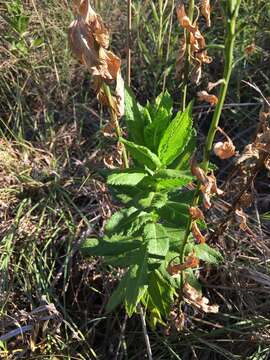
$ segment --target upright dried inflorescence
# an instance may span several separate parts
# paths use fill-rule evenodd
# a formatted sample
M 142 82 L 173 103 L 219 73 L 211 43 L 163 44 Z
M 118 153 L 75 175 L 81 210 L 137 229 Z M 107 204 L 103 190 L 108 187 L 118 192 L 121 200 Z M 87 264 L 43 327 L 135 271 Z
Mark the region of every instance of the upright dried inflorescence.
M 81 63 L 85 65 L 92 74 L 94 82 L 94 88 L 97 94 L 98 99 L 102 104 L 110 106 L 117 116 L 120 117 L 124 114 L 124 83 L 120 72 L 121 60 L 114 53 L 108 50 L 109 44 L 109 32 L 107 28 L 104 24 L 101 17 L 94 10 L 91 6 L 89 0 L 73 0 L 73 10 L 75 17 L 69 27 L 69 41 L 70 47 L 74 55 Z M 108 98 L 108 94 L 105 93 L 103 85 L 116 82 L 115 96 Z
M 212 58 L 207 55 L 206 44 L 204 37 L 200 30 L 198 26 L 197 19 L 193 22 L 186 14 L 185 7 L 183 1 L 180 2 L 177 8 L 177 15 L 178 21 L 181 27 L 186 30 L 189 36 L 185 36 L 181 41 L 181 45 L 177 61 L 176 68 L 176 72 L 179 79 L 183 75 L 186 64 L 185 60 L 185 56 L 187 49 L 187 40 L 188 38 L 190 49 L 190 60 L 193 65 L 193 69 L 191 75 L 191 81 L 195 84 L 199 84 L 201 77 L 203 64 L 208 64 L 212 62 Z M 201 8 L 201 14 L 206 18 L 208 26 L 211 24 L 210 19 L 210 1 L 202 1 Z

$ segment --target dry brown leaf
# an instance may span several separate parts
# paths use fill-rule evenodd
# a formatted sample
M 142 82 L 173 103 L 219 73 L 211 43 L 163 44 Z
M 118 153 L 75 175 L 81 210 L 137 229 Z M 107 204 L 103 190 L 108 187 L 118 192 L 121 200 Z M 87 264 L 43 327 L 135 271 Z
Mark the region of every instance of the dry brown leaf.
M 213 174 L 209 175 L 206 175 L 203 169 L 202 169 L 197 165 L 195 160 L 193 156 L 191 163 L 191 171 L 192 175 L 196 177 L 202 184 L 200 188 L 201 193 L 202 191 L 203 199 L 203 203 L 206 209 L 209 209 L 211 206 L 210 196 L 213 194 L 219 195 L 223 195 L 223 191 L 217 187 L 216 179 L 214 175 Z
M 250 166 L 250 168 L 256 166 L 257 161 L 260 157 L 259 151 L 255 144 L 253 142 L 252 144 L 248 144 L 244 149 L 243 153 L 241 155 L 237 160 L 236 164 L 238 165 L 242 165 L 244 163 L 249 162 Z
M 211 27 L 211 13 L 210 0 L 201 0 L 201 12 L 205 19 L 208 27 Z
M 198 219 L 202 220 L 204 219 L 204 215 L 202 211 L 197 207 L 192 206 L 192 207 L 189 208 L 189 212 L 192 218 L 192 220 L 198 220 Z
M 193 221 L 192 224 L 192 229 L 191 227 L 192 234 L 199 244 L 204 244 L 206 241 L 205 237 L 202 234 L 196 222 Z
M 236 218 L 239 224 L 240 229 L 244 231 L 246 231 L 248 228 L 247 223 L 247 219 L 245 214 L 242 209 L 236 209 L 235 212 Z
M 199 263 L 199 261 L 195 254 L 195 251 L 193 251 L 187 258 L 185 262 L 183 264 L 169 265 L 167 269 L 168 273 L 173 277 L 176 277 L 183 271 L 190 268 L 194 268 L 198 267 Z
M 198 291 L 189 284 L 185 282 L 183 289 L 185 301 L 197 309 L 202 311 L 206 313 L 218 313 L 219 309 L 219 305 L 209 305 L 209 299 L 206 299 L 208 298 L 202 296 Z
M 198 85 L 201 79 L 202 73 L 202 63 L 198 60 L 197 59 L 197 63 L 193 69 L 191 75 L 191 81 L 193 84 Z
M 180 3 L 177 8 L 176 10 L 177 14 L 177 18 L 179 23 L 182 27 L 186 29 L 190 32 L 192 32 L 196 31 L 196 26 L 194 25 L 192 25 L 191 21 L 188 16 L 187 16 L 185 11 L 185 7 L 182 1 L 180 1 Z
M 218 99 L 215 95 L 209 94 L 204 90 L 205 91 L 201 91 L 197 93 L 198 99 L 199 101 L 203 101 L 207 102 L 211 105 L 213 106 L 217 104 L 218 103 Z
M 191 171 L 192 175 L 196 177 L 200 182 L 204 184 L 208 182 L 207 177 L 203 169 L 202 169 L 197 165 L 195 157 L 193 156 L 190 162 L 191 167 Z

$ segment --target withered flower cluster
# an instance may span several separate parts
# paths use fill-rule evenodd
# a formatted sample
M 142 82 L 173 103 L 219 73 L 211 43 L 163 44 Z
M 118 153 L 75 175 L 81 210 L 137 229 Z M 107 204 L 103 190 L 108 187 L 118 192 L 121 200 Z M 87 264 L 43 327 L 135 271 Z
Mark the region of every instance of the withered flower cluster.
M 73 11 L 76 19 L 69 25 L 69 41 L 70 47 L 74 55 L 81 63 L 85 65 L 92 74 L 94 82 L 94 88 L 98 98 L 102 104 L 110 106 L 119 118 L 124 114 L 124 84 L 120 69 L 121 61 L 114 53 L 108 50 L 109 44 L 109 32 L 107 28 L 104 24 L 101 17 L 92 8 L 89 0 L 73 0 Z M 111 84 L 116 83 L 115 94 L 109 100 L 104 91 L 103 84 Z
M 191 78 L 192 83 L 197 85 L 200 81 L 202 73 L 202 64 L 208 64 L 212 62 L 212 58 L 207 55 L 206 44 L 203 34 L 200 31 L 198 27 L 197 18 L 193 23 L 189 18 L 186 13 L 185 8 L 183 1 L 180 2 L 177 8 L 177 15 L 178 21 L 181 27 L 185 29 L 189 34 L 190 51 L 191 55 L 191 60 L 194 66 L 192 71 Z M 187 49 L 187 39 L 185 35 L 181 41 L 181 45 L 178 56 L 176 66 L 176 72 L 177 78 L 181 78 L 183 75 L 185 64 L 185 56 Z M 201 3 L 201 13 L 206 19 L 208 27 L 211 25 L 210 14 L 210 0 L 202 0 Z

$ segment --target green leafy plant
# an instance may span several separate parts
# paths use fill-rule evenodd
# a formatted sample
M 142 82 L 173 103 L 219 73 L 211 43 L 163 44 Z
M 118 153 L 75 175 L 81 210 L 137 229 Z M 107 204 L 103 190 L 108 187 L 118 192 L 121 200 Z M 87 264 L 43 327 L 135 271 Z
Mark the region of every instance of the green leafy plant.
M 83 243 L 82 252 L 87 256 L 103 256 L 107 264 L 123 268 L 127 270 L 107 305 L 108 311 L 123 302 L 129 317 L 133 314 L 140 301 L 151 311 L 152 316 L 155 321 L 161 321 L 168 316 L 174 300 L 178 294 L 183 282 L 191 278 L 194 283 L 195 277 L 190 268 L 181 276 L 172 278 L 167 269 L 173 259 L 180 262 L 179 255 L 184 244 L 185 232 L 189 216 L 189 207 L 193 197 L 193 192 L 185 187 L 194 180 L 190 172 L 188 162 L 195 148 L 193 140 L 194 130 L 192 126 L 192 102 L 188 105 L 185 111 L 173 114 L 173 100 L 168 92 L 161 93 L 152 106 L 149 102 L 144 108 L 137 103 L 130 89 L 126 89 L 126 120 L 129 132 L 129 139 L 120 139 L 132 157 L 133 164 L 129 169 L 113 170 L 107 176 L 107 183 L 114 195 L 125 207 L 115 213 L 107 223 L 103 237 L 98 239 L 89 239 Z M 186 257 L 193 251 L 198 258 L 210 263 L 217 263 L 221 258 L 220 254 L 205 244 L 197 244 L 190 238 L 185 253 Z M 185 162 L 180 160 L 185 156 Z
M 163 91 L 152 104 L 148 101 L 144 107 L 137 102 L 130 88 L 125 88 L 125 119 L 129 137 L 124 139 L 118 122 L 114 121 L 118 138 L 124 149 L 125 169 L 110 170 L 106 175 L 106 181 L 114 197 L 122 206 L 107 222 L 103 236 L 99 238 L 88 239 L 82 244 L 81 251 L 87 256 L 102 256 L 108 265 L 123 268 L 125 273 L 107 305 L 108 311 L 122 303 L 130 317 L 141 303 L 151 314 L 152 324 L 163 323 L 169 317 L 173 304 L 178 300 L 180 312 L 182 302 L 186 297 L 195 307 L 207 312 L 216 312 L 219 307 L 207 305 L 208 301 L 201 296 L 201 288 L 197 278 L 197 271 L 200 261 L 210 264 L 218 264 L 222 259 L 221 254 L 206 243 L 202 231 L 206 229 L 203 213 L 198 207 L 201 199 L 200 195 L 202 191 L 204 206 L 210 208 L 210 195 L 220 193 L 214 175 L 209 169 L 209 159 L 233 68 L 233 48 L 237 31 L 236 22 L 241 0 L 224 3 L 224 12 L 228 21 L 226 39 L 224 48 L 225 64 L 223 79 L 219 81 L 221 85 L 219 97 L 205 93 L 213 99 L 216 106 L 204 148 L 201 167 L 194 162 L 193 156 L 196 149 L 196 132 L 193 127 L 192 114 L 193 101 L 187 105 L 187 75 L 189 71 L 190 49 L 187 50 L 185 61 L 185 90 L 182 98 L 181 111 L 174 113 L 173 100 L 168 91 Z M 203 46 L 205 40 L 197 27 L 191 23 L 194 2 L 190 1 L 189 18 L 185 14 L 185 7 L 182 2 L 177 9 L 179 23 L 189 31 L 186 42 L 192 34 L 194 39 L 199 39 L 198 45 L 201 49 L 202 61 L 210 61 Z M 112 117 L 116 114 L 112 102 L 108 101 Z M 197 180 L 197 187 L 189 186 Z M 109 92 L 107 96 L 110 101 Z

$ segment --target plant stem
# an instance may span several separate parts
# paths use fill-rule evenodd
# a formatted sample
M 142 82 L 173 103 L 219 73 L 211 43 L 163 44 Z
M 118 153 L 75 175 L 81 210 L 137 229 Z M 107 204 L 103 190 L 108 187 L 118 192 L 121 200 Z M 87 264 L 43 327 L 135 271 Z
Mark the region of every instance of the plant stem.
M 223 76 L 224 81 L 222 84 L 219 95 L 217 106 L 216 106 L 208 133 L 204 150 L 203 159 L 203 163 L 202 167 L 206 173 L 207 172 L 209 164 L 210 153 L 212 149 L 213 144 L 215 135 L 218 128 L 221 115 L 226 96 L 231 75 L 233 67 L 233 54 L 234 46 L 236 35 L 236 23 L 241 2 L 241 0 L 237 0 L 237 3 L 233 12 L 227 20 L 227 32 L 225 44 L 225 49 L 224 53 L 225 59 L 225 64 Z M 183 246 L 181 252 L 180 256 L 182 262 L 184 262 L 185 254 L 185 250 L 187 243 L 189 235 L 191 231 L 192 220 L 190 215 L 186 229 Z M 195 191 L 191 206 L 195 206 L 198 204 L 200 188 L 200 184 L 198 184 Z
M 221 115 L 227 93 L 229 83 L 233 67 L 233 54 L 234 46 L 236 35 L 236 22 L 241 1 L 242 0 L 238 0 L 235 9 L 231 18 L 227 23 L 227 36 L 225 46 L 225 66 L 223 76 L 224 81 L 221 86 L 217 104 L 214 112 L 210 128 L 207 135 L 206 144 L 204 149 L 203 162 L 202 168 L 206 171 L 208 170 L 209 160 L 216 132 L 218 128 Z
M 190 37 L 190 33 L 186 30 L 185 29 L 186 45 L 186 53 L 185 62 L 184 75 L 184 79 L 182 91 L 182 111 L 184 111 L 186 107 L 187 97 L 188 82 L 191 53 Z M 194 12 L 195 2 L 194 0 L 190 0 L 189 5 L 188 16 L 192 23 L 193 22 L 193 18 Z
M 169 32 L 168 36 L 168 40 L 166 56 L 166 66 L 167 64 L 169 59 L 170 53 L 171 33 L 172 34 L 173 17 L 175 2 L 175 0 L 172 0 L 172 6 L 170 16 Z M 168 74 L 167 73 L 167 69 L 164 74 L 163 82 L 163 86 L 162 90 L 164 93 L 166 86 L 166 82 Z
M 131 83 L 131 41 L 132 23 L 132 0 L 128 0 L 128 12 L 127 29 L 128 33 L 127 46 L 127 78 L 126 80 L 129 87 Z
M 121 138 L 122 136 L 122 131 L 119 124 L 118 118 L 114 110 L 113 106 L 113 102 L 111 92 L 109 86 L 104 83 L 103 82 L 102 88 L 104 92 L 108 99 L 110 107 L 111 119 L 111 120 L 115 127 L 116 133 L 119 141 L 120 136 Z M 122 143 L 123 149 L 123 154 L 122 152 L 123 158 L 123 160 L 125 168 L 129 168 L 128 158 L 125 146 Z

